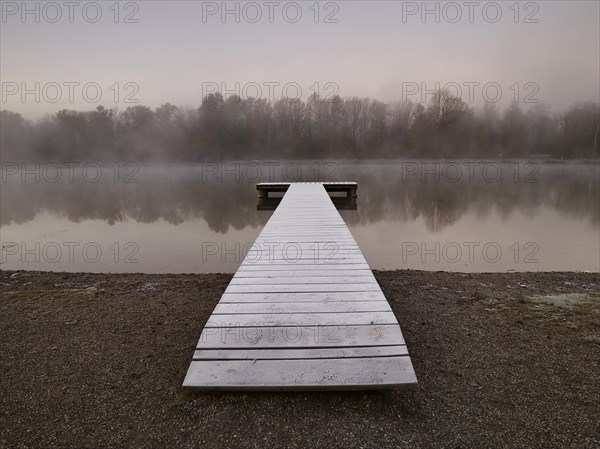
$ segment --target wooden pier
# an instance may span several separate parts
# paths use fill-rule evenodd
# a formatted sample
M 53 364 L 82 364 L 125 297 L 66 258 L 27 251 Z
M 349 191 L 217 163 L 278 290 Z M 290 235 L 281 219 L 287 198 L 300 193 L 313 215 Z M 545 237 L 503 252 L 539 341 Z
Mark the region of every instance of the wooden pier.
M 328 192 L 344 192 L 348 198 L 356 198 L 357 194 L 358 184 L 355 182 L 323 182 L 319 183 Z M 258 198 L 268 198 L 269 192 L 286 192 L 292 183 L 290 182 L 266 182 L 257 184 Z
M 330 199 L 325 183 L 269 183 L 258 186 L 259 193 L 286 189 L 283 199 L 248 253 L 203 329 L 183 384 L 184 389 L 209 390 L 339 390 L 386 389 L 416 386 L 417 381 L 398 322 L 352 235 Z M 344 188 L 351 195 L 356 192 L 356 183 L 340 183 L 332 189 Z

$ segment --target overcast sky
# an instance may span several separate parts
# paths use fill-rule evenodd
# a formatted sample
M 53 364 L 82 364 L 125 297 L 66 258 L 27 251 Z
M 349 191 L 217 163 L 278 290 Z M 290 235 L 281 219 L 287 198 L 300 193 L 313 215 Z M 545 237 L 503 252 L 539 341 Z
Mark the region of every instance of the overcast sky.
M 203 95 L 218 85 L 243 96 L 254 96 L 259 85 L 263 97 L 297 96 L 298 87 L 305 98 L 318 88 L 321 95 L 368 96 L 385 101 L 429 99 L 427 92 L 439 85 L 461 90 L 464 100 L 478 106 L 484 99 L 497 100 L 501 106 L 516 99 L 526 108 L 525 100 L 541 100 L 560 110 L 584 100 L 600 101 L 600 2 L 521 2 L 516 9 L 513 2 L 428 2 L 429 13 L 423 18 L 422 2 L 322 2 L 315 8 L 315 2 L 228 3 L 229 14 L 222 18 L 222 2 L 124 2 L 116 9 L 113 2 L 77 2 L 72 8 L 60 1 L 47 6 L 42 2 L 28 2 L 29 12 L 24 17 L 21 2 L 2 2 L 1 51 L 2 109 L 10 109 L 33 119 L 64 108 L 87 110 L 100 105 L 123 110 L 135 102 L 154 107 L 166 102 L 197 107 Z M 23 87 L 32 92 L 22 97 Z

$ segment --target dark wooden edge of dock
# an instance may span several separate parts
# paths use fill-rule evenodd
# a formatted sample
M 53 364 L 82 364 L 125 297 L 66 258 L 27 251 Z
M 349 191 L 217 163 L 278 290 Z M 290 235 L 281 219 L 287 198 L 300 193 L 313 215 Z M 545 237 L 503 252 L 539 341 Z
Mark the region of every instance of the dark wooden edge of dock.
M 314 182 L 317 184 L 322 184 L 327 192 L 339 192 L 346 193 L 347 198 L 357 198 L 358 182 L 345 182 L 333 181 L 331 182 Z M 256 186 L 259 198 L 268 198 L 270 192 L 279 193 L 286 192 L 292 183 L 290 182 L 266 182 L 262 183 L 258 183 Z

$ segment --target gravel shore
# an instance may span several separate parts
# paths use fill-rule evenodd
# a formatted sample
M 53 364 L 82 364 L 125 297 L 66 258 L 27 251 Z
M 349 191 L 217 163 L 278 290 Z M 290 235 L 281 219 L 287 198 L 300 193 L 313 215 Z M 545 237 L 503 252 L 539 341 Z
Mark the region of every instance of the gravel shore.
M 538 448 L 600 448 L 600 273 L 490 273 L 474 274 L 414 271 L 374 272 L 401 325 L 420 385 L 413 391 L 303 393 L 183 393 L 180 387 L 202 328 L 231 278 L 229 274 L 174 275 L 57 273 L 0 270 L 0 448 L 186 448 L 283 447 Z

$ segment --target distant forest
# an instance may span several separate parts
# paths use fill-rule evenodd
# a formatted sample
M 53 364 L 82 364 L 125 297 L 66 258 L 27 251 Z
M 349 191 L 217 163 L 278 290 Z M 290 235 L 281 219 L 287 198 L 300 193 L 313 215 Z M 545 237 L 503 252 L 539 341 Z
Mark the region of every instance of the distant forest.
M 0 114 L 0 155 L 3 162 L 32 161 L 104 161 L 177 162 L 232 160 L 287 159 L 463 158 L 516 158 L 546 155 L 556 158 L 600 158 L 600 108 L 598 103 L 590 102 L 575 105 L 565 112 L 556 113 L 540 102 L 525 110 L 515 103 L 502 110 L 491 102 L 476 110 L 446 90 L 440 90 L 433 95 L 427 104 L 409 102 L 385 103 L 368 98 L 351 97 L 323 100 L 314 94 L 305 101 L 245 99 L 235 96 L 224 97 L 219 93 L 207 95 L 199 108 L 180 108 L 167 103 L 153 110 L 140 104 L 120 111 L 99 107 L 87 112 L 63 110 L 35 122 L 26 121 L 20 114 L 4 110 Z

